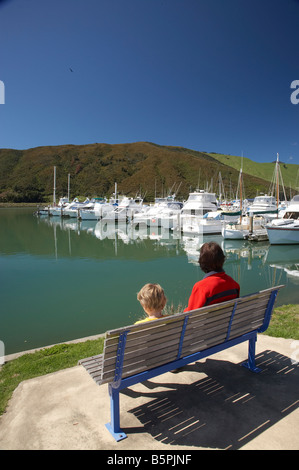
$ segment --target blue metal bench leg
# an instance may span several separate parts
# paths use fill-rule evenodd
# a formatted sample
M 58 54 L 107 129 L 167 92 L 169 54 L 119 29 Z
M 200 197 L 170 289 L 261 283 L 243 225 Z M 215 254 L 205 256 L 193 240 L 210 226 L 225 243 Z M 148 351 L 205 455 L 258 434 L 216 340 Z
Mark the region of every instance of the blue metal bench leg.
M 257 367 L 256 368 L 255 359 L 255 345 L 257 338 L 256 334 L 254 337 L 249 340 L 248 359 L 248 361 L 244 362 L 242 365 L 252 371 L 257 373 L 261 371 L 261 369 Z
M 111 415 L 111 422 L 105 425 L 116 441 L 119 441 L 126 438 L 127 436 L 120 428 L 120 423 L 119 400 L 119 391 L 115 389 L 109 384 L 110 405 Z

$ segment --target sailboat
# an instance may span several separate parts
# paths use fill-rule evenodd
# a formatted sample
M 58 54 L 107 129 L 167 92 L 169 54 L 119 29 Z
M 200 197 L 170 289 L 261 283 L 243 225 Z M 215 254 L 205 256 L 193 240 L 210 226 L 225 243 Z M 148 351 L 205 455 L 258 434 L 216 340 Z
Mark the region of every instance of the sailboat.
M 40 208 L 38 209 L 37 214 L 40 215 L 52 215 L 51 212 L 55 209 L 59 209 L 60 211 L 60 207 L 56 204 L 56 166 L 54 166 L 53 181 L 53 203 L 46 207 Z
M 49 208 L 49 215 L 56 216 L 60 216 L 64 215 L 63 211 L 65 207 L 67 207 L 69 203 L 70 185 L 70 174 L 68 174 L 68 196 L 66 197 L 61 197 L 59 200 L 58 205 L 56 205 L 56 195 L 55 197 L 56 191 L 56 172 L 55 170 L 54 177 L 54 181 L 53 202 L 53 206 Z M 56 167 L 54 167 L 55 169 L 56 171 Z
M 239 205 L 240 212 L 239 215 L 240 215 L 238 223 L 228 223 L 222 227 L 222 235 L 224 239 L 242 239 L 247 238 L 254 231 L 263 231 L 266 233 L 263 225 L 264 219 L 261 217 L 250 217 L 243 214 L 243 178 L 242 165 L 241 167 L 239 177 L 237 193 L 237 199 L 238 197 L 238 191 L 240 192 Z
M 271 245 L 294 244 L 299 244 L 299 195 L 295 195 L 285 210 L 283 218 L 278 217 L 278 213 L 276 218 L 266 224 L 266 228 L 269 239 Z M 279 176 L 279 159 L 277 153 L 277 180 Z M 277 196 L 277 209 L 278 211 L 279 200 Z M 277 181 L 277 194 L 278 196 L 278 192 L 279 186 Z

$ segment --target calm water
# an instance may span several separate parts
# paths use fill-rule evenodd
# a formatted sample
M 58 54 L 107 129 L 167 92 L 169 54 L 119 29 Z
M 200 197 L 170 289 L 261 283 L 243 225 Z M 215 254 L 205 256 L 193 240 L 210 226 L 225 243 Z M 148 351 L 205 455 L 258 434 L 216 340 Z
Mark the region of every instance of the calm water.
M 134 323 L 142 314 L 142 310 L 136 298 L 136 293 L 146 282 L 158 282 L 164 287 L 169 303 L 186 305 L 194 282 L 204 277 L 197 263 L 200 244 L 211 239 L 221 244 L 227 256 L 224 270 L 241 284 L 241 296 L 278 284 L 285 284 L 278 297 L 277 305 L 299 302 L 299 246 L 274 247 L 268 244 L 238 241 L 225 241 L 219 236 L 192 239 L 183 237 L 174 239 L 170 233 L 159 230 L 135 230 L 121 223 L 115 232 L 115 226 L 88 221 L 80 223 L 72 219 L 37 217 L 33 215 L 33 209 L 9 209 L 0 209 L 0 287 L 1 291 L 0 338 L 4 343 L 7 354 L 101 333 L 107 330 Z

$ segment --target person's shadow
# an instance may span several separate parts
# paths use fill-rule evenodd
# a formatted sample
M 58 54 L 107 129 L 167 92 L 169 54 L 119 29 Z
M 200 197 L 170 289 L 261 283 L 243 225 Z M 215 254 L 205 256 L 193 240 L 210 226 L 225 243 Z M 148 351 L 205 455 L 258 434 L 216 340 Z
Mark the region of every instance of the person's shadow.
M 208 359 L 204 362 L 198 362 L 184 367 L 183 371 L 204 372 L 205 377 L 191 384 L 173 383 L 163 384 L 162 380 L 158 382 L 147 381 L 143 383 L 149 391 L 141 394 L 149 398 L 148 402 L 128 411 L 136 416 L 143 426 L 139 428 L 122 428 L 126 433 L 135 432 L 148 432 L 157 440 L 166 444 L 195 446 L 207 448 L 228 449 L 238 449 L 296 409 L 299 404 L 298 396 L 299 374 L 299 369 L 297 365 L 292 365 L 290 358 L 274 351 L 267 350 L 257 356 L 256 361 L 257 366 L 262 368 L 262 372 L 255 374 L 237 364 L 219 360 Z M 127 389 L 121 392 L 134 398 L 141 395 L 131 389 Z M 163 385 L 164 391 L 154 389 Z

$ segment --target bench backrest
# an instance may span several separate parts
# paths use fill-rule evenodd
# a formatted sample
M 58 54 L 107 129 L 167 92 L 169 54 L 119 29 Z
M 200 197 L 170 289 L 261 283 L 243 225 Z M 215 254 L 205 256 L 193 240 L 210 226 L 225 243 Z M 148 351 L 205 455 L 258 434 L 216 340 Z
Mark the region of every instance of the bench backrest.
M 140 372 L 151 369 L 189 355 L 223 343 L 227 341 L 253 331 L 263 331 L 268 327 L 277 291 L 284 286 L 277 286 L 247 296 L 184 313 L 180 313 L 157 320 L 112 330 L 106 333 L 103 356 L 103 365 L 101 383 L 113 382 Z

